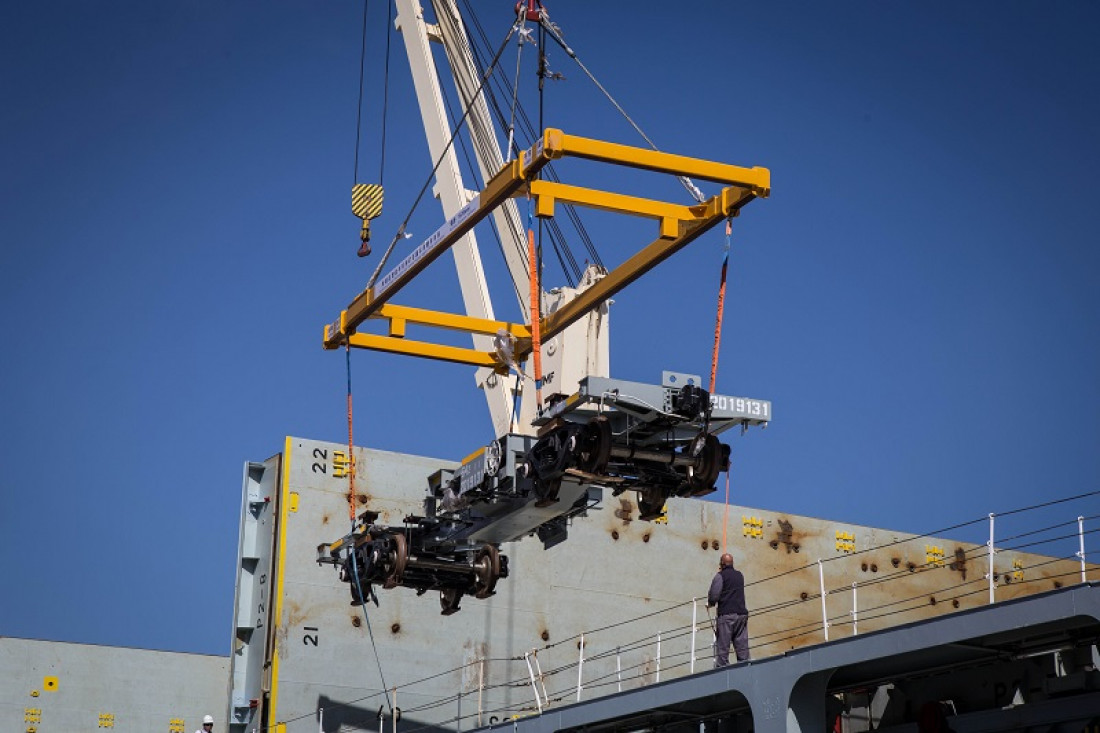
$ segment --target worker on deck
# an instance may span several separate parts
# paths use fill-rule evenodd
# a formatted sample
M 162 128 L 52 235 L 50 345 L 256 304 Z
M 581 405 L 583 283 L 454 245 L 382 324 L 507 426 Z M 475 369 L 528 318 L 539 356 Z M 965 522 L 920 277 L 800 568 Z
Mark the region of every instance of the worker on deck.
M 208 714 L 204 716 L 203 720 L 202 729 L 195 733 L 209 733 L 213 730 L 214 720 L 212 716 Z
M 748 636 L 747 627 L 748 613 L 745 601 L 743 574 L 734 568 L 733 557 L 727 552 L 720 557 L 719 570 L 712 581 L 708 594 L 708 607 L 717 606 L 717 618 L 715 632 L 715 668 L 729 665 L 729 653 L 731 641 L 735 650 L 738 663 L 749 660 Z

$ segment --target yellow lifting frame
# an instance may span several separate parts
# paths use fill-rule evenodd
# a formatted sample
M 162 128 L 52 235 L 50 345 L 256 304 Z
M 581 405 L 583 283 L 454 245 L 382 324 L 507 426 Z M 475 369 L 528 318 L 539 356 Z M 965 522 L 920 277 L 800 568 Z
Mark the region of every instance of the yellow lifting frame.
M 484 190 L 378 281 L 354 299 L 335 322 L 325 326 L 323 341 L 325 349 L 335 349 L 347 343 L 357 347 L 505 370 L 495 353 L 404 339 L 407 323 L 480 334 L 494 334 L 503 329 L 517 338 L 515 360 L 520 361 L 531 351 L 530 326 L 395 305 L 388 302 L 397 292 L 508 198 L 530 194 L 538 217 L 552 217 L 558 202 L 655 219 L 659 222 L 658 238 L 540 323 L 541 337 L 548 340 L 724 219 L 737 216 L 741 208 L 753 199 L 770 195 L 770 172 L 765 167 L 746 168 L 575 136 L 549 127 L 535 145 L 507 164 L 487 183 Z M 550 161 L 568 156 L 728 184 L 717 195 L 698 205 L 687 206 L 535 179 L 538 171 Z M 356 329 L 368 319 L 387 319 L 390 328 L 388 336 L 358 333 Z
M 462 364 L 499 369 L 506 366 L 499 363 L 495 355 L 473 349 L 405 339 L 407 324 L 413 324 L 471 333 L 494 335 L 503 330 L 516 337 L 522 343 L 530 344 L 531 332 L 529 326 L 524 325 L 391 304 L 386 303 L 371 318 L 388 320 L 389 336 L 359 333 L 353 333 L 347 338 L 351 346 L 379 351 L 409 355 Z

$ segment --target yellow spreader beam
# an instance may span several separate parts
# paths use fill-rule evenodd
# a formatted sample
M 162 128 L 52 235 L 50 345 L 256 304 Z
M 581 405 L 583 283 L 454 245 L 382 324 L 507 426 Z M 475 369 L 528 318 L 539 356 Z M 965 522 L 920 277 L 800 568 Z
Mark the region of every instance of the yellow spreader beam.
M 559 310 L 539 321 L 542 340 L 550 339 L 641 276 L 723 220 L 738 215 L 741 208 L 753 199 L 770 195 L 770 171 L 761 167 L 746 168 L 569 135 L 550 127 L 536 144 L 506 165 L 489 181 L 484 190 L 368 289 L 359 294 L 332 324 L 325 325 L 323 343 L 327 350 L 345 345 L 506 370 L 495 353 L 404 339 L 407 323 L 480 334 L 495 334 L 502 329 L 517 338 L 516 362 L 531 352 L 530 326 L 389 304 L 395 294 L 508 198 L 530 194 L 539 217 L 553 217 L 557 202 L 654 219 L 658 222 L 658 237 Z M 727 184 L 717 195 L 700 204 L 687 206 L 574 186 L 534 178 L 549 161 L 569 156 Z M 367 319 L 386 319 L 389 323 L 389 335 L 360 334 L 355 331 Z

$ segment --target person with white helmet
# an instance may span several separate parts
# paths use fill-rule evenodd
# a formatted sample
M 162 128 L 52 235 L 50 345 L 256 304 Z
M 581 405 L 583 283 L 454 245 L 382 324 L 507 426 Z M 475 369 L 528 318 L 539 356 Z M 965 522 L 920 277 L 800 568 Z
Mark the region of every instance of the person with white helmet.
M 209 733 L 213 730 L 214 720 L 212 716 L 208 714 L 203 717 L 203 722 L 202 729 L 195 733 Z

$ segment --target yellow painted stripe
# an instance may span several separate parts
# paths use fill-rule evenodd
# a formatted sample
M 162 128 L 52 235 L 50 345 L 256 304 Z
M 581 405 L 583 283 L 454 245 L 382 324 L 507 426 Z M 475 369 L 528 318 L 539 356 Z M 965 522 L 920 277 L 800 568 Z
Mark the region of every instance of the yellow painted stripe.
M 378 184 L 356 184 L 352 190 L 352 210 L 355 215 L 365 219 L 373 219 L 381 214 L 383 201 L 383 187 Z
M 282 618 L 282 605 L 284 594 L 284 579 L 286 560 L 286 535 L 287 509 L 289 498 L 290 459 L 292 447 L 292 437 L 286 436 L 283 455 L 280 465 L 281 475 L 279 501 L 279 516 L 276 531 L 278 535 L 277 549 L 276 581 L 272 591 L 275 595 L 273 623 L 277 627 Z M 280 659 L 277 644 L 272 652 L 269 704 L 267 710 L 268 725 L 272 726 L 277 719 L 277 707 Z
M 486 448 L 483 446 L 469 455 L 461 461 L 461 465 L 465 465 L 478 457 L 485 452 Z

